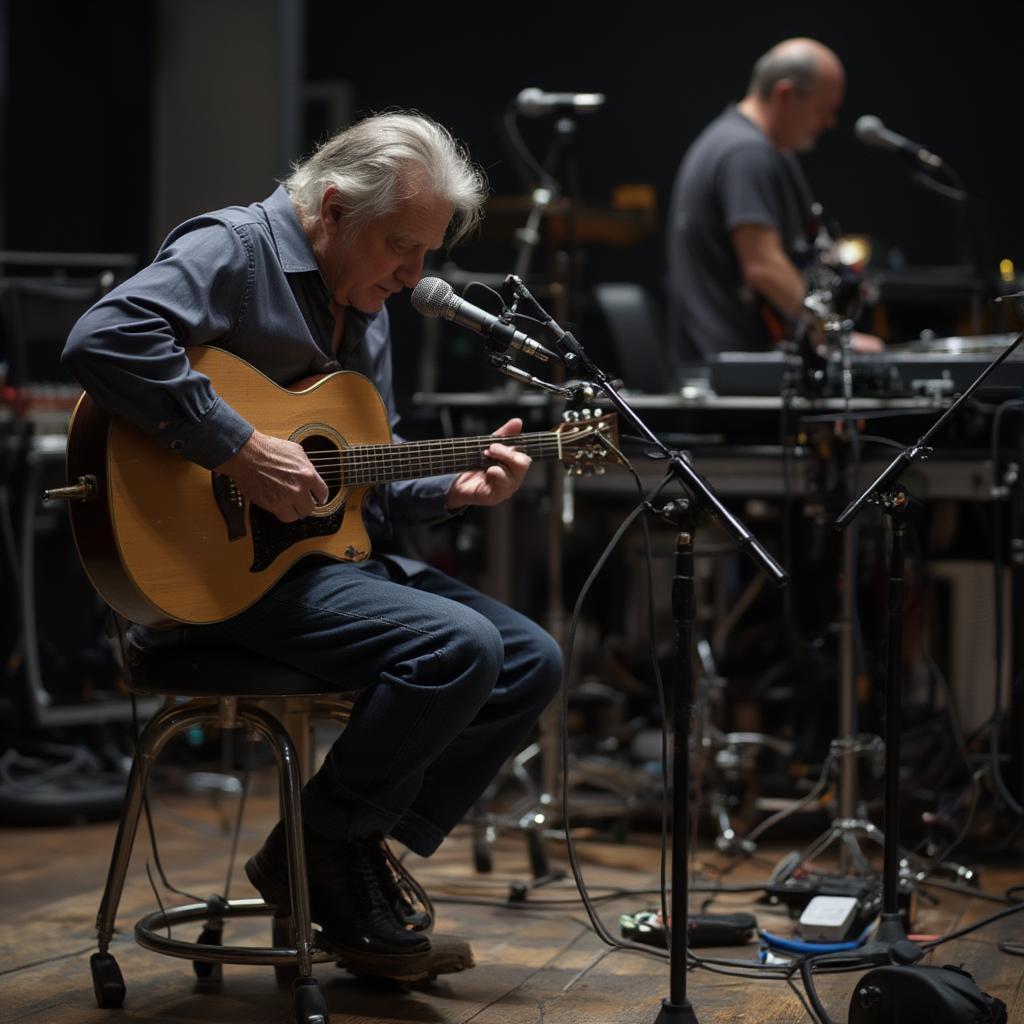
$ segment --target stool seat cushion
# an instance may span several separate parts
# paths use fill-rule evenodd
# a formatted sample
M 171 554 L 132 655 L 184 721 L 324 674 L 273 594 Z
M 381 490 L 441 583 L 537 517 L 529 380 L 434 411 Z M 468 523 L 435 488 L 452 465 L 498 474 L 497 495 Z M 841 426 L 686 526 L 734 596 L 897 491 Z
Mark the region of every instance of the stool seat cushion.
M 138 691 L 168 696 L 213 697 L 233 696 L 244 697 L 294 696 L 337 693 L 341 687 L 300 671 L 281 662 L 261 657 L 237 648 L 223 647 L 144 647 L 130 638 L 127 647 L 131 688 Z

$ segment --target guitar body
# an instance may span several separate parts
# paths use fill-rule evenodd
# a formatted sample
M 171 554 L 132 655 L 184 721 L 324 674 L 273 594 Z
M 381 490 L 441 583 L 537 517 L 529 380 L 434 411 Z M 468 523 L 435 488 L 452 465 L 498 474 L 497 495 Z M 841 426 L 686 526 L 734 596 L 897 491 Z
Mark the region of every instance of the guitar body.
M 328 503 L 299 524 L 283 524 L 241 498 L 229 481 L 161 447 L 131 422 L 104 414 L 87 395 L 82 397 L 73 417 L 68 438 L 68 475 L 71 480 L 91 474 L 97 481 L 97 500 L 71 502 L 72 526 L 81 559 L 97 589 L 118 613 L 144 625 L 213 623 L 231 617 L 255 602 L 299 559 L 314 553 L 340 560 L 363 560 L 371 553 L 361 507 L 370 485 L 331 486 Z M 387 411 L 372 384 L 360 374 L 340 371 L 285 390 L 237 357 L 216 348 L 189 349 L 192 366 L 215 381 L 219 397 L 265 434 L 294 440 L 340 464 L 338 454 L 351 445 L 391 443 Z
M 87 394 L 78 403 L 69 429 L 67 470 L 74 494 L 53 492 L 53 496 L 69 497 L 72 529 L 83 566 L 100 595 L 123 616 L 143 625 L 212 624 L 238 614 L 267 592 L 298 559 L 315 554 L 338 560 L 361 561 L 371 554 L 362 515 L 364 501 L 371 486 L 487 467 L 492 435 L 393 444 L 386 407 L 370 381 L 356 373 L 341 371 L 282 388 L 241 359 L 217 348 L 197 347 L 187 351 L 193 368 L 210 378 L 221 398 L 264 434 L 299 443 L 328 487 L 328 500 L 303 520 L 287 524 L 243 498 L 230 478 L 205 469 L 160 446 L 131 422 L 103 413 Z M 618 439 L 614 413 L 593 417 L 573 411 L 554 431 L 516 435 L 513 444 L 534 459 L 560 459 L 572 473 L 603 472 L 607 461 L 614 461 Z

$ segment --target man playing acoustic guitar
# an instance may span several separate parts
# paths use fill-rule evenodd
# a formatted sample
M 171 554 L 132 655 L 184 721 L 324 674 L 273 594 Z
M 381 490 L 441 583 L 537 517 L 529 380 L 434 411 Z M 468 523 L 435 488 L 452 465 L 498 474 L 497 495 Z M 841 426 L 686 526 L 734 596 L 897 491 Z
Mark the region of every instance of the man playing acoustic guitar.
M 387 297 L 418 283 L 426 253 L 461 237 L 477 223 L 486 188 L 482 175 L 444 128 L 419 115 L 390 114 L 368 118 L 328 140 L 265 201 L 201 215 L 172 230 L 152 264 L 105 296 L 76 324 L 65 350 L 66 363 L 99 407 L 137 425 L 161 447 L 233 481 L 241 495 L 285 523 L 300 524 L 331 499 L 329 473 L 301 443 L 261 432 L 219 396 L 210 377 L 194 369 L 186 350 L 209 344 L 232 353 L 281 386 L 338 368 L 364 373 L 377 388 L 394 426 Z M 360 689 L 350 722 L 302 793 L 312 915 L 335 950 L 369 974 L 412 976 L 429 962 L 430 942 L 388 868 L 384 837 L 393 836 L 420 855 L 430 855 L 473 804 L 508 756 L 518 749 L 560 682 L 561 658 L 556 643 L 531 620 L 420 562 L 358 551 L 353 562 L 314 555 L 299 560 L 263 595 L 235 615 L 166 632 L 136 627 L 132 637 L 141 644 L 232 645 L 284 662 L 324 680 L 324 691 Z M 402 520 L 438 520 L 467 505 L 495 505 L 518 490 L 531 461 L 523 451 L 497 442 L 486 448 L 483 468 L 380 485 L 365 508 L 370 534 L 381 539 Z M 245 869 L 265 900 L 286 914 L 289 902 L 283 828 L 279 823 Z M 523 424 L 514 418 L 495 432 L 498 437 L 517 435 Z

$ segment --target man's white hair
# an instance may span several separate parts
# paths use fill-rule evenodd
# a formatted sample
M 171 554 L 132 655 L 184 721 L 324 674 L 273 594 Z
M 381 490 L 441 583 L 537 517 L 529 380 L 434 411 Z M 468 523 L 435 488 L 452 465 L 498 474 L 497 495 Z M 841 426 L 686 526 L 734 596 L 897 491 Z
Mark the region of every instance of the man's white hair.
M 398 203 L 426 190 L 449 202 L 454 211 L 447 243 L 454 244 L 478 225 L 487 191 L 486 175 L 472 162 L 467 151 L 443 126 L 420 114 L 401 112 L 373 115 L 341 131 L 322 144 L 310 157 L 295 166 L 290 176 L 282 183 L 307 223 L 319 215 L 324 191 L 333 184 L 346 207 L 346 226 L 351 238 L 378 217 L 393 211 Z

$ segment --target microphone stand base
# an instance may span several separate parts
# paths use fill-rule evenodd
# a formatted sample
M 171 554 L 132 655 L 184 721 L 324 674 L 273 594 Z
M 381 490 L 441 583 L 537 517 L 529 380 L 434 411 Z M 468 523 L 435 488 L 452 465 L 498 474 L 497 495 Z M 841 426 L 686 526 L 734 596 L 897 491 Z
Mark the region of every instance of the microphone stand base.
M 908 939 L 906 931 L 898 914 L 883 913 L 878 927 L 873 937 L 862 946 L 852 950 L 829 954 L 815 958 L 815 963 L 840 962 L 847 964 L 881 965 L 892 964 L 910 966 L 924 957 L 925 951 Z
M 671 1022 L 675 1024 L 698 1024 L 698 1019 L 694 1010 L 688 999 L 684 999 L 683 1004 L 674 1004 L 668 999 L 664 999 L 660 1010 L 656 1018 L 655 1024 L 667 1024 Z

